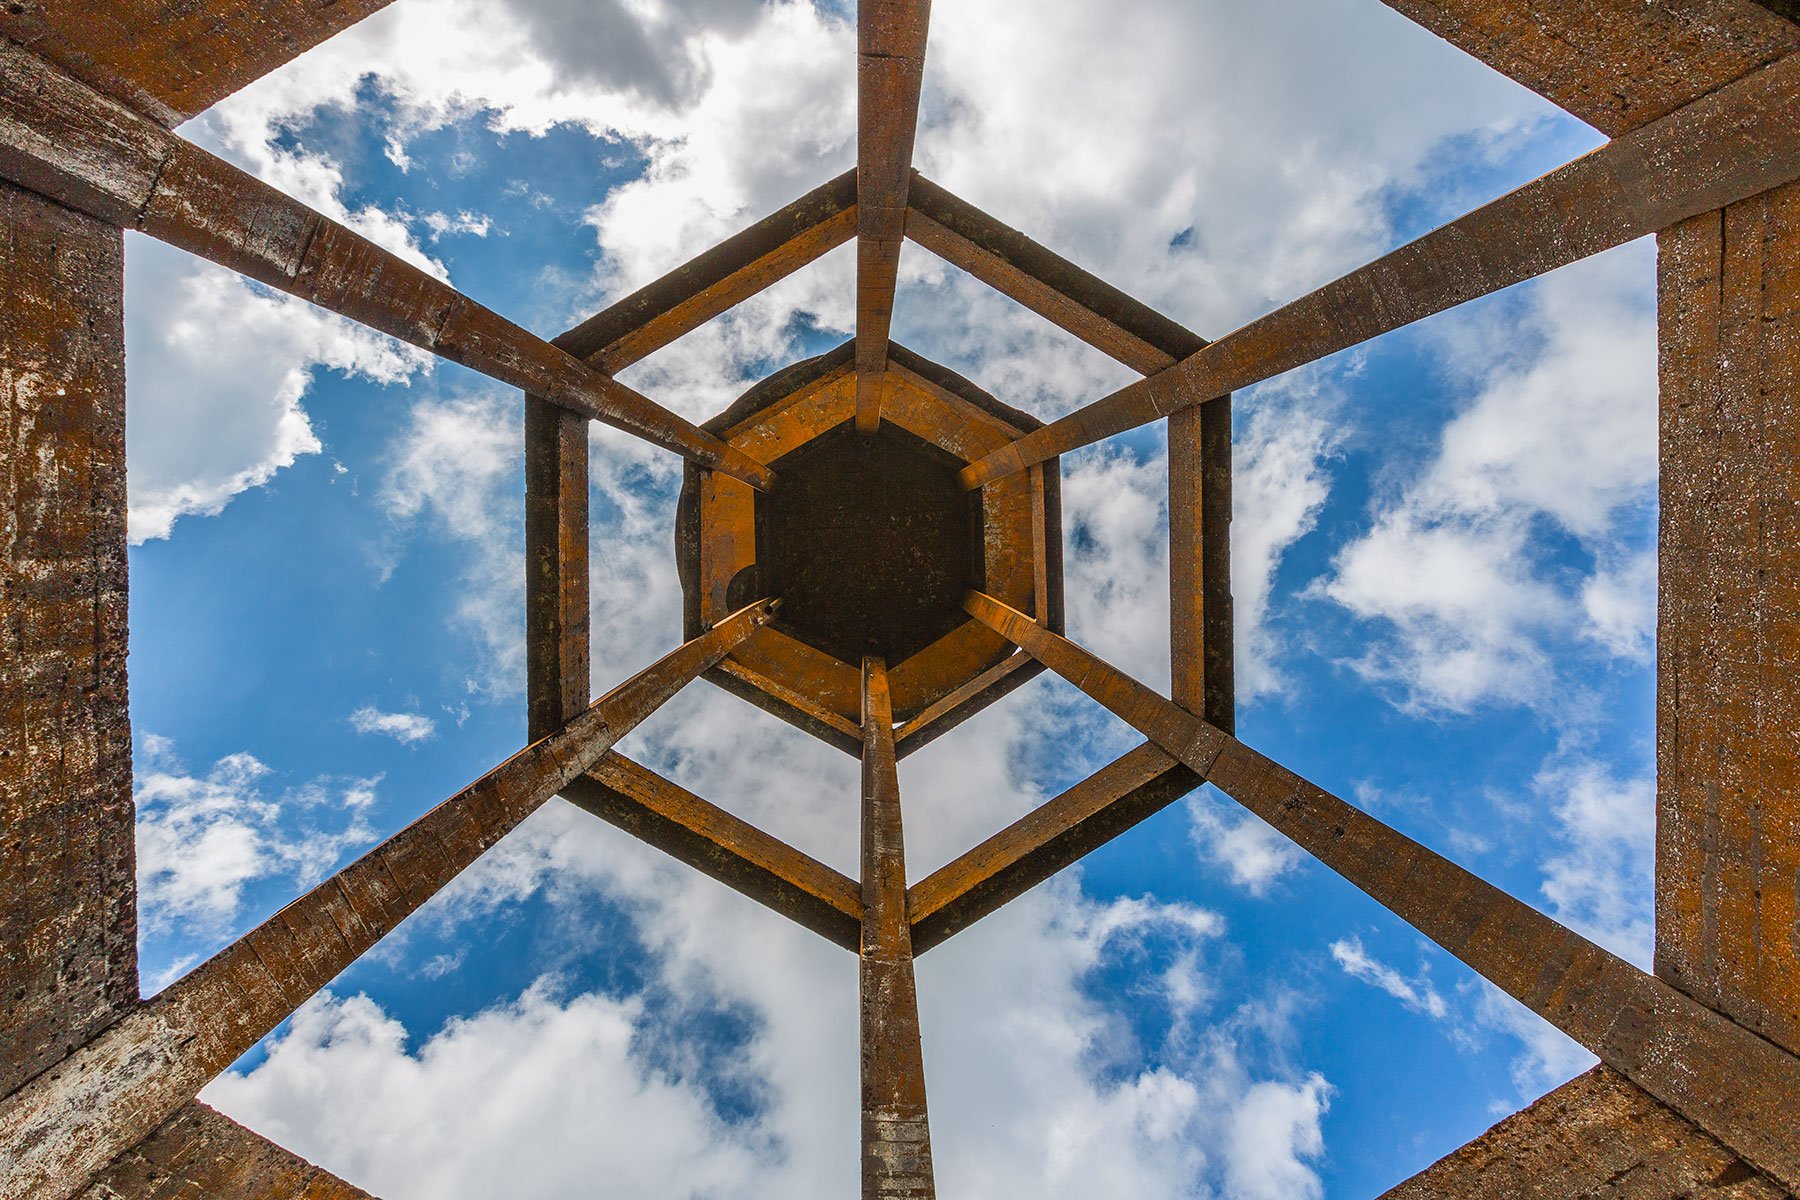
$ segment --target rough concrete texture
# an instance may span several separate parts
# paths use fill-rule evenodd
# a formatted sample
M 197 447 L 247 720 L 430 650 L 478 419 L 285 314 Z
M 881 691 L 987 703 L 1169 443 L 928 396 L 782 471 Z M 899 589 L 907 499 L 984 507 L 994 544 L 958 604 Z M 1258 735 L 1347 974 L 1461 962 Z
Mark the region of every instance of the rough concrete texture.
M 1382 1200 L 1493 1200 L 1567 1200 L 1572 1197 L 1624 1200 L 1775 1200 L 1790 1194 L 1749 1167 L 1718 1142 L 1603 1065 L 1558 1088 L 1447 1157 L 1384 1194 Z
M 278 1200 L 369 1200 L 370 1195 L 270 1142 L 205 1105 L 190 1102 L 140 1144 L 118 1157 L 82 1195 L 81 1200 Z
M 1790 185 L 1678 225 L 1660 238 L 1662 520 L 1659 561 L 1657 967 L 1659 974 L 1735 1020 L 1792 1049 L 1800 1049 L 1800 531 L 1800 185 Z
M 134 851 L 126 680 L 126 607 L 122 241 L 119 231 L 21 190 L 0 186 L 0 461 L 0 948 L 0 1096 L 56 1062 L 136 1002 Z
M 24 45 L 78 77 L 171 127 L 276 68 L 335 33 L 387 5 L 392 0 L 219 0 L 207 4 L 186 0 L 83 0 L 79 19 L 68 19 L 59 0 L 14 0 L 0 8 L 0 36 Z
M 1615 138 L 1800 47 L 1800 26 L 1749 0 L 1384 0 L 1392 8 Z

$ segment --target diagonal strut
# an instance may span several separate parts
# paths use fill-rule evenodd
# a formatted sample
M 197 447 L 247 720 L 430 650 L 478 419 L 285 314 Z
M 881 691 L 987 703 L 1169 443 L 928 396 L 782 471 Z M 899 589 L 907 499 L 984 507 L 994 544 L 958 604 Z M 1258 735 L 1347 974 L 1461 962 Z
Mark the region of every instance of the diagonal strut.
M 743 609 L 621 685 L 549 736 L 533 743 L 301 897 L 0 1103 L 0 1200 L 67 1200 L 123 1150 L 138 1143 L 211 1079 L 249 1049 L 674 694 L 772 618 L 768 600 Z
M 985 457 L 960 473 L 968 489 L 1287 371 L 1460 304 L 1794 179 L 1800 170 L 1800 56 L 1792 54 L 1624 136 L 1193 353 L 1176 365 L 1081 408 Z
M 690 422 L 484 307 L 434 276 L 18 48 L 0 39 L 0 177 L 121 227 L 133 228 L 352 320 L 644 439 L 762 489 L 773 482 L 772 472 Z
M 971 591 L 964 609 L 1060 674 L 1176 758 L 1652 1095 L 1707 1130 L 1751 1163 L 1790 1188 L 1800 1187 L 1800 1144 L 1790 1137 L 1793 1096 L 1800 1095 L 1800 1059 L 1576 934 L 1552 919 L 1268 759 L 1074 644 L 989 596 Z
M 904 848 L 888 673 L 883 659 L 870 655 L 863 664 L 862 846 L 863 914 L 859 979 L 862 1095 L 862 1193 L 864 1200 L 930 1200 L 935 1194 L 912 948 L 908 926 Z

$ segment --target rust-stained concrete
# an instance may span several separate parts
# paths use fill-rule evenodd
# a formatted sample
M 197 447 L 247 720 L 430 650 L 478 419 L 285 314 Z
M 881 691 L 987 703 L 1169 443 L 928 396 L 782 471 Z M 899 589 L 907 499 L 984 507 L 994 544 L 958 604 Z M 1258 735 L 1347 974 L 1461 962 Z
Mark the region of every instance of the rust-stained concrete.
M 1753 1030 L 1800 1051 L 1800 333 L 1800 185 L 1791 185 L 1684 222 L 1659 238 L 1662 518 L 1659 548 L 1657 958 L 1658 973 Z
M 55 1063 L 136 1002 L 135 869 L 127 695 L 122 238 L 117 230 L 34 195 L 0 183 L 0 1096 Z
M 370 1194 L 270 1142 L 198 1101 L 189 1103 L 135 1147 L 122 1154 L 99 1175 L 79 1200 L 358 1200 L 370 1200 Z
M 1097 682 L 1155 742 L 1019 822 L 913 889 L 922 911 L 906 917 L 893 759 L 1028 677 L 1036 664 L 972 640 L 952 647 L 955 675 L 896 663 L 892 693 L 920 697 L 892 739 L 865 737 L 859 671 L 802 664 L 784 683 L 741 655 L 729 680 L 846 750 L 876 744 L 869 911 L 844 879 L 645 772 L 631 817 L 655 843 L 845 944 L 856 929 L 880 934 L 865 997 L 911 981 L 914 946 L 942 939 L 1179 794 L 1202 769 L 1224 785 L 1707 1128 L 1703 1130 L 1606 1067 L 1573 1081 L 1390 1193 L 1397 1197 L 1570 1196 L 1755 1200 L 1787 1194 L 1717 1139 L 1793 1182 L 1795 1089 L 1774 1085 L 1800 1042 L 1800 186 L 1793 185 L 1800 30 L 1792 0 L 1388 0 L 1387 4 L 1621 141 L 1211 346 L 907 170 L 926 5 L 874 4 L 864 94 L 894 97 L 861 145 L 863 164 L 584 325 L 595 345 L 546 344 L 168 133 L 166 129 L 384 5 L 385 0 L 95 0 L 78 6 L 22 0 L 0 7 L 0 618 L 0 1196 L 350 1198 L 365 1195 L 190 1100 L 202 1082 L 440 886 L 716 648 L 717 639 L 576 736 L 535 748 L 273 919 L 151 1006 L 137 1003 L 130 757 L 126 709 L 121 227 L 135 227 L 553 399 L 536 477 L 534 631 L 569 631 L 569 643 L 534 653 L 533 734 L 548 734 L 585 709 L 585 598 L 566 574 L 585 562 L 584 417 L 599 416 L 765 487 L 763 466 L 610 380 L 616 371 L 862 230 L 860 316 L 885 322 L 900 231 L 1153 378 L 1045 430 L 1012 416 L 1027 441 L 974 448 L 980 424 L 937 421 L 997 508 L 1004 485 L 1029 498 L 1030 536 L 990 538 L 990 575 L 1019 581 L 1002 599 L 1061 632 L 1054 453 L 1176 410 L 1178 528 L 1224 524 L 1224 405 L 1208 431 L 1186 407 L 1630 237 L 1658 232 L 1662 398 L 1658 741 L 1657 982 L 1541 925 L 1548 919 L 1401 844 L 1191 714 L 1229 728 L 1229 639 L 1211 627 L 1230 603 L 1218 570 L 1222 531 L 1200 559 L 1176 557 L 1176 706 L 1120 683 Z M 911 1086 L 917 1010 L 912 998 L 879 1006 L 888 1046 L 913 1048 L 885 1091 L 897 1123 L 872 1132 L 877 1192 L 922 1194 L 930 1185 L 922 1076 Z M 883 417 L 920 419 L 957 387 L 863 338 Z M 1434 913 L 1390 879 L 1395 864 L 1455 883 Z
M 1598 1066 L 1553 1091 L 1442 1160 L 1384 1194 L 1382 1200 L 1567 1200 L 1572 1197 L 1614 1200 L 1778 1200 L 1790 1193 L 1748 1166 L 1717 1141 L 1608 1068 Z

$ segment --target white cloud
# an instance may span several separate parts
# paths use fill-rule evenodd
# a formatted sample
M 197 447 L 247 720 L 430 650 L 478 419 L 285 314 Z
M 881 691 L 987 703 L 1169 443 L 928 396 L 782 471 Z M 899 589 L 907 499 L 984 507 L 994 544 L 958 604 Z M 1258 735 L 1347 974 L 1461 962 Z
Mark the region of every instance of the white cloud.
M 271 769 L 251 754 L 241 752 L 222 757 L 203 776 L 189 773 L 166 738 L 142 736 L 134 779 L 140 927 L 145 934 L 166 931 L 178 924 L 196 932 L 217 933 L 229 930 L 242 910 L 244 888 L 262 878 L 287 877 L 303 888 L 315 884 L 346 850 L 372 841 L 376 833 L 364 817 L 377 780 L 323 777 L 271 799 L 263 790 Z M 339 813 L 330 828 L 322 828 L 315 815 L 320 808 Z
M 1257 816 L 1209 793 L 1192 796 L 1187 805 L 1191 821 L 1190 837 L 1197 850 L 1216 867 L 1226 871 L 1233 883 L 1255 896 L 1266 896 L 1277 880 L 1304 863 L 1307 857 L 1293 842 Z
M 128 371 L 127 438 L 130 535 L 133 543 L 168 537 L 180 516 L 218 514 L 236 494 L 269 482 L 280 469 L 322 448 L 303 404 L 317 370 L 333 370 L 377 384 L 402 385 L 427 366 L 427 355 L 308 305 L 255 287 L 233 274 L 143 238 L 129 238 L 127 303 Z
M 1252 1085 L 1233 1114 L 1227 1154 L 1226 1195 L 1244 1200 L 1277 1200 L 1281 1198 L 1308 1198 L 1322 1196 L 1322 1186 L 1311 1164 L 1325 1151 L 1320 1122 L 1329 1105 L 1330 1087 L 1322 1076 L 1314 1072 L 1297 1085 L 1263 1081 Z
M 1448 1004 L 1431 984 L 1425 972 L 1411 979 L 1393 967 L 1368 954 L 1357 935 L 1331 942 L 1329 949 L 1333 960 L 1351 977 L 1375 987 L 1396 999 L 1407 1009 L 1442 1021 L 1448 1016 Z
M 1513 1060 L 1511 1068 L 1513 1082 L 1522 1100 L 1528 1102 L 1594 1066 L 1598 1059 L 1555 1027 L 1491 984 L 1483 980 L 1477 982 L 1478 994 L 1476 1005 L 1477 1017 L 1484 1024 L 1518 1040 L 1522 1050 Z
M 379 734 L 391 737 L 403 744 L 411 744 L 432 738 L 437 730 L 434 719 L 415 713 L 381 711 L 369 705 L 355 709 L 348 720 L 355 731 L 364 734 Z
M 255 1112 L 260 1129 L 284 1144 L 297 1146 L 384 1197 L 572 1196 L 592 1194 L 594 1180 L 605 1179 L 605 1193 L 620 1199 L 731 1194 L 759 1164 L 753 1130 L 733 1129 L 713 1111 L 702 1088 L 646 1061 L 639 1047 L 643 1002 L 594 995 L 562 996 L 553 981 L 540 979 L 513 1002 L 449 1024 L 413 1049 L 403 1026 L 362 995 L 338 998 L 327 992 L 303 1008 L 251 1075 L 224 1074 L 202 1093 L 202 1099 L 234 1113 Z
M 1616 565 L 1601 564 L 1581 585 L 1580 599 L 1585 619 L 1581 635 L 1599 643 L 1614 657 L 1627 661 L 1648 662 L 1654 649 L 1656 606 L 1657 564 L 1654 549 L 1630 554 Z
M 1344 439 L 1344 426 L 1337 416 L 1342 404 L 1320 370 L 1309 368 L 1255 389 L 1235 401 L 1232 494 L 1232 608 L 1236 645 L 1237 694 L 1240 703 L 1283 691 L 1284 681 L 1278 662 L 1282 645 L 1270 623 L 1276 573 L 1288 548 L 1313 529 L 1330 491 L 1326 466 Z
M 1578 932 L 1647 970 L 1651 967 L 1654 939 L 1655 792 L 1652 776 L 1620 777 L 1603 763 L 1574 759 L 1547 764 L 1532 782 L 1534 793 L 1552 805 L 1561 849 L 1543 862 L 1543 893 L 1552 915 Z
M 1011 1 L 939 7 L 933 41 L 921 161 L 944 183 L 1211 334 L 1369 257 L 1394 239 L 1385 208 L 1392 191 L 1419 181 L 1444 136 L 1518 129 L 1544 106 L 1378 6 L 1346 0 L 1298 8 L 1131 1 L 1124 10 Z M 631 1050 L 648 1017 L 634 999 L 565 995 L 545 985 L 421 1042 L 411 1055 L 389 1018 L 355 998 L 320 1005 L 257 1070 L 208 1093 L 236 1114 L 356 1179 L 392 1169 L 394 1200 L 409 1194 L 590 1191 L 595 1173 L 583 1140 L 622 1148 L 601 1167 L 624 1193 L 714 1186 L 784 1195 L 841 1194 L 854 1181 L 854 974 L 847 956 L 571 809 L 555 805 L 528 822 L 427 911 L 443 922 L 543 891 L 571 919 L 594 887 L 631 911 L 663 987 L 694 1005 L 717 997 L 757 1018 L 737 1066 L 768 1100 L 747 1128 L 722 1126 L 696 1083 L 657 1072 Z M 450 122 L 537 133 L 566 120 L 631 141 L 648 163 L 644 177 L 599 198 L 589 217 L 602 253 L 596 275 L 568 296 L 568 316 L 652 277 L 850 164 L 854 57 L 848 22 L 804 3 L 563 6 L 408 0 L 220 106 L 193 130 L 260 173 L 430 268 L 417 222 L 378 210 L 344 211 L 341 172 L 328 158 L 276 149 L 269 135 L 283 120 L 355 96 L 366 73 L 398 113 L 387 157 L 404 165 L 417 132 Z M 1241 1016 L 1216 1012 L 1204 953 L 1222 934 L 1202 912 L 1142 900 L 1143 911 L 1093 902 L 1066 879 L 1027 896 L 921 961 L 929 1069 L 944 1191 L 982 1195 L 1315 1196 L 1328 1084 L 1316 1075 L 1252 1053 Z M 516 410 L 497 397 L 421 401 L 395 449 L 383 500 L 400 525 L 439 529 L 469 546 L 463 617 L 486 653 L 480 686 L 516 689 L 520 663 Z M 855 763 L 710 688 L 693 687 L 633 736 L 632 749 L 675 778 L 845 870 L 856 864 Z M 643 665 L 680 634 L 668 523 L 678 463 L 606 428 L 594 432 L 594 676 L 600 687 Z M 1106 533 L 1106 551 L 1070 553 L 1071 615 L 1136 672 L 1166 678 L 1166 599 L 1161 466 L 1099 456 L 1070 466 L 1070 512 Z M 909 249 L 898 329 L 1010 400 L 1054 414 L 1123 380 L 1121 369 Z M 635 368 L 627 378 L 690 417 L 716 412 L 754 370 L 790 354 L 797 315 L 824 329 L 849 327 L 850 257 L 840 252 Z M 1014 708 L 1002 705 L 902 764 L 915 875 L 1040 799 L 1014 779 L 1035 742 Z M 1293 431 L 1250 424 L 1254 544 L 1243 586 L 1257 609 L 1280 554 L 1311 522 L 1328 435 L 1296 411 Z M 1156 978 L 1187 1042 L 1145 1051 L 1121 1014 L 1087 987 L 1097 962 L 1151 926 L 1181 946 Z M 468 1091 L 511 1100 L 521 1118 L 486 1129 L 439 1101 Z M 593 1089 L 550 1112 L 538 1100 L 550 1076 Z M 1030 698 L 1086 712 L 1044 680 Z M 1112 597 L 1078 611 L 1076 579 Z M 661 1127 L 644 1130 L 629 1102 L 640 1095 Z M 560 1060 L 536 1055 L 534 1036 L 562 1048 Z M 1417 105 L 1395 81 L 1442 101 Z
M 1468 711 L 1494 701 L 1550 706 L 1563 697 L 1550 650 L 1581 638 L 1638 663 L 1649 654 L 1650 568 L 1637 544 L 1655 480 L 1655 344 L 1645 248 L 1634 245 L 1553 273 L 1532 285 L 1521 302 L 1505 296 L 1435 327 L 1445 367 L 1465 380 L 1474 399 L 1443 431 L 1434 456 L 1411 482 L 1376 506 L 1370 530 L 1343 547 L 1313 591 L 1373 625 L 1374 644 L 1354 665 L 1367 677 L 1396 686 L 1406 707 Z M 1554 537 L 1572 539 L 1597 564 L 1586 572 L 1555 559 Z
M 510 696 L 522 690 L 524 678 L 523 577 L 523 433 L 521 396 L 485 392 L 456 398 L 423 398 L 413 405 L 406 424 L 388 453 L 388 470 L 379 492 L 380 503 L 393 523 L 395 537 L 383 552 L 383 575 L 394 572 L 405 552 L 405 536 L 424 529 L 468 548 L 462 575 L 456 582 L 455 622 L 473 636 L 478 653 L 469 667 L 471 689 Z
M 307 1007 L 256 1069 L 216 1080 L 204 1098 L 312 1159 L 393 1199 L 492 1195 L 499 1180 L 510 1195 L 584 1195 L 599 1175 L 620 1195 L 821 1195 L 853 1189 L 856 1169 L 854 959 L 573 810 L 559 806 L 536 816 L 502 847 L 571 922 L 592 913 L 592 886 L 629 905 L 652 952 L 657 1013 L 639 996 L 574 995 L 542 978 L 518 997 L 409 1044 L 402 1027 L 365 998 L 324 998 Z M 1167 997 L 1193 1047 L 1165 1047 L 1146 1065 L 1121 1012 L 1092 996 L 1081 980 L 1114 955 L 1135 962 L 1148 938 L 1168 938 L 1200 955 L 1224 933 L 1214 913 L 1140 898 L 1098 905 L 1063 882 L 1026 897 L 920 961 L 920 987 L 938 1179 L 942 1191 L 997 1196 L 1315 1196 L 1327 1086 L 1319 1075 L 1253 1068 L 1236 1034 L 1191 1023 L 1186 989 Z M 730 1055 L 733 1086 L 750 1085 L 756 1108 L 728 1122 L 719 1115 L 705 1074 L 670 1070 L 690 1055 L 666 1044 L 669 1011 L 703 1013 L 722 1005 L 751 1018 L 749 1040 Z M 492 920 L 483 909 L 523 893 L 476 888 L 430 920 Z
M 1108 447 L 1098 447 L 1068 457 L 1063 464 L 1062 514 L 1065 546 L 1064 569 L 1068 633 L 1071 637 L 1128 673 L 1166 690 L 1170 667 L 1166 468 L 1160 459 L 1142 460 Z

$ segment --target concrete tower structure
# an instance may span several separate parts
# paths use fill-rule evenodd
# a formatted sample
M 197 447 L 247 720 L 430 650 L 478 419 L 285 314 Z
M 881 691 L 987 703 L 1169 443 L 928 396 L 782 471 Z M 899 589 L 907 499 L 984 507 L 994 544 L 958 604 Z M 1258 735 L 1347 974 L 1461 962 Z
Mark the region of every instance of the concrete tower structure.
M 184 120 L 385 4 L 386 0 L 20 0 L 0 8 L 0 1163 L 0 1200 L 365 1195 L 195 1102 L 196 1092 L 543 803 L 559 795 L 860 955 L 864 1196 L 931 1197 L 934 1187 L 913 959 L 1208 780 L 1600 1058 L 1600 1064 L 1392 1191 L 1391 1197 L 1776 1197 L 1800 1191 L 1800 20 L 1793 0 L 1387 0 L 1390 6 L 1606 133 L 1601 148 L 1214 342 L 1186 330 L 918 175 L 911 166 L 930 5 L 924 0 L 862 0 L 857 168 L 549 342 L 170 132 Z M 1648 975 L 1235 739 L 1229 581 L 1230 392 L 1596 252 L 1654 233 L 1659 249 L 1661 523 L 1658 608 L 1656 972 Z M 525 391 L 530 745 L 159 993 L 139 999 L 127 690 L 122 231 L 129 227 Z M 1144 744 L 909 888 L 895 761 L 1043 669 L 1063 676 L 1144 735 Z M 849 879 L 611 749 L 674 691 L 703 675 L 862 760 L 863 877 Z M 1058 455 L 1152 421 L 1168 422 L 1174 694 L 1155 694 L 1063 636 Z M 588 690 L 587 422 L 623 428 L 687 460 L 678 535 L 688 641 L 598 700 Z M 1141 373 L 1144 379 L 1046 426 L 888 339 L 900 245 L 908 237 Z M 851 239 L 858 255 L 855 340 L 777 373 L 700 427 L 615 380 L 616 372 Z

